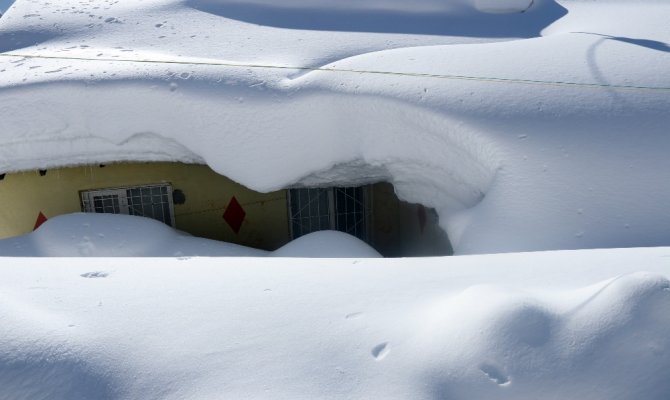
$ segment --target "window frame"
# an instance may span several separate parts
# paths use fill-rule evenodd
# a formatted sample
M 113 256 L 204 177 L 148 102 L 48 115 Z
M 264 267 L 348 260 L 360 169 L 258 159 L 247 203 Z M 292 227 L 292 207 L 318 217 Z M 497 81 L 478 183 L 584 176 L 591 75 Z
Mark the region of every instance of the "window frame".
M 171 183 L 165 182 L 159 183 L 136 185 L 80 190 L 79 193 L 80 204 L 82 212 L 93 213 L 98 213 L 95 209 L 95 197 L 106 196 L 118 196 L 119 212 L 112 212 L 112 214 L 135 215 L 153 219 L 175 228 L 176 228 L 175 220 L 174 205 L 172 196 L 173 190 Z M 165 187 L 167 192 L 167 203 L 170 220 L 166 221 L 146 216 L 131 213 L 131 205 L 129 201 L 129 191 L 135 189 L 143 189 L 162 188 Z M 110 213 L 104 211 L 101 213 Z
M 287 199 L 288 223 L 289 235 L 292 240 L 310 233 L 322 230 L 336 230 L 351 234 L 366 242 L 370 243 L 372 238 L 371 225 L 371 218 L 372 214 L 371 203 L 372 192 L 368 186 L 353 187 L 332 187 L 310 188 L 297 187 L 288 189 L 286 193 Z M 338 229 L 338 216 L 345 216 L 358 213 L 362 213 L 361 219 L 363 226 L 361 235 L 343 230 Z M 346 205 L 339 205 L 336 196 L 338 190 L 346 190 L 349 189 L 360 189 L 361 200 L 353 199 L 355 202 L 359 203 L 362 207 L 353 211 L 347 210 Z M 327 215 L 321 211 L 320 207 L 317 203 L 317 215 L 311 215 L 309 211 L 312 203 L 319 202 L 317 198 L 312 198 L 308 195 L 313 191 L 326 191 L 326 193 L 321 192 L 319 196 L 323 195 L 327 196 L 327 202 L 328 206 Z M 299 219 L 310 219 L 309 230 L 307 233 L 301 227 L 300 232 L 295 232 L 294 223 Z M 293 212 L 293 193 L 297 196 L 300 209 L 295 213 Z M 304 191 L 308 197 L 306 205 L 301 203 L 299 191 Z M 312 219 L 318 220 L 318 229 L 312 230 Z M 321 219 L 328 219 L 328 227 L 324 229 Z M 307 209 L 307 216 L 297 216 Z M 305 226 L 303 223 L 297 221 L 298 225 Z M 354 227 L 358 225 L 357 222 Z

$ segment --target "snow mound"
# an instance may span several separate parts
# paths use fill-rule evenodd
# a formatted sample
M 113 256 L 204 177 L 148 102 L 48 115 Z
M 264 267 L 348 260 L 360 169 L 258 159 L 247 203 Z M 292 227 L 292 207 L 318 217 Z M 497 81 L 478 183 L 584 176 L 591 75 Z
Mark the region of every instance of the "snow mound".
M 0 397 L 11 399 L 214 399 L 218 398 L 435 400 L 440 399 L 513 400 L 666 400 L 670 387 L 670 285 L 667 266 L 668 248 L 597 251 L 578 251 L 440 258 L 351 260 L 291 258 L 237 258 L 228 262 L 213 258 L 167 259 L 0 258 Z M 642 265 L 651 272 L 635 272 Z
M 195 237 L 183 232 L 175 230 L 160 222 L 149 218 L 125 215 L 88 213 L 74 213 L 55 217 L 48 220 L 32 233 L 19 237 L 0 240 L 0 255 L 5 256 L 84 257 L 135 257 L 139 256 L 152 257 L 210 256 L 265 256 L 267 252 L 239 245 Z
M 377 251 L 361 240 L 344 232 L 324 230 L 310 233 L 300 237 L 283 246 L 279 249 L 271 253 L 272 256 L 281 257 L 301 257 L 324 258 L 375 258 L 382 257 Z
M 433 308 L 416 345 L 422 349 L 418 360 L 426 369 L 425 380 L 441 397 L 489 399 L 551 399 L 568 398 L 591 399 L 635 399 L 643 392 L 645 398 L 663 399 L 670 389 L 667 373 L 656 373 L 670 369 L 670 313 L 670 281 L 662 276 L 646 273 L 635 273 L 615 278 L 583 289 L 555 294 L 549 298 L 487 285 L 471 287 Z
M 274 252 L 269 252 L 235 244 L 192 236 L 150 218 L 118 214 L 74 213 L 59 216 L 49 219 L 33 232 L 22 236 L 0 240 L 0 256 L 7 257 L 192 257 L 196 256 L 219 257 L 257 257 L 270 256 L 283 257 L 332 258 L 366 258 L 383 257 L 367 244 L 354 236 L 338 231 L 326 231 L 314 232 L 290 242 Z

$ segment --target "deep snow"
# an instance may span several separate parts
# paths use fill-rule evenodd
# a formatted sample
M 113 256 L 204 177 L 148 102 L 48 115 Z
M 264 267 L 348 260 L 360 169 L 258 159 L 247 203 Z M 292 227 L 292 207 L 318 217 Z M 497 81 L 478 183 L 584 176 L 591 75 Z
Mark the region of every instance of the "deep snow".
M 495 399 L 666 400 L 670 387 L 670 299 L 668 263 L 670 248 L 593 250 L 411 259 L 390 259 L 142 258 L 0 258 L 0 393 L 7 399 L 292 399 Z
M 663 1 L 537 1 L 524 13 L 499 14 L 479 11 L 485 1 L 357 2 L 338 3 L 305 0 L 288 2 L 213 0 L 163 0 L 89 3 L 72 0 L 48 3 L 19 0 L 0 22 L 1 57 L 0 108 L 0 170 L 7 171 L 125 160 L 205 162 L 218 172 L 259 191 L 268 191 L 294 184 L 347 184 L 390 180 L 402 199 L 436 208 L 456 254 L 531 250 L 669 245 L 670 213 L 664 205 L 669 199 L 670 161 L 668 157 L 670 116 L 670 27 L 667 23 L 670 5 Z M 322 31 L 298 22 L 324 24 Z M 451 23 L 435 26 L 431 16 Z M 339 19 L 340 12 L 356 17 Z M 339 25 L 345 20 L 361 26 Z
M 126 215 L 86 213 L 76 213 L 55 217 L 45 222 L 35 231 L 26 235 L 0 240 L 0 256 L 7 257 L 192 257 L 197 256 L 220 257 L 255 257 L 272 256 L 276 257 L 367 258 L 381 257 L 381 255 L 367 244 L 356 237 L 338 231 L 318 231 L 303 236 L 274 251 L 270 252 L 224 242 L 195 237 L 187 233 L 176 230 L 158 221 L 148 218 Z
M 219 172 L 257 190 L 271 190 L 297 183 L 316 185 L 391 180 L 402 198 L 436 208 L 457 253 L 633 246 L 668 245 L 670 116 L 670 5 L 665 1 L 438 0 L 402 1 L 249 0 L 41 1 L 19 0 L 0 21 L 0 172 L 125 160 L 205 162 Z M 77 215 L 53 218 L 31 235 L 1 241 L 0 251 L 8 255 L 182 255 L 176 258 L 58 258 L 0 257 L 0 397 L 15 399 L 261 399 L 495 399 L 666 400 L 670 389 L 670 251 L 669 247 L 522 253 L 415 259 L 362 259 L 368 249 L 348 242 L 356 258 L 334 259 L 244 257 L 188 258 L 192 254 L 243 255 L 252 250 L 182 235 L 156 223 L 118 216 Z M 304 255 L 349 240 L 328 231 L 288 245 L 273 255 Z

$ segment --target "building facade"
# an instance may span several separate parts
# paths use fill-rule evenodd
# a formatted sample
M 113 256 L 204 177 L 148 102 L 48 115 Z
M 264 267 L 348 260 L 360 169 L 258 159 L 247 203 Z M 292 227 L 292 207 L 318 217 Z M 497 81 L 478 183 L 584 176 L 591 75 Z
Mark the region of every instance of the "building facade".
M 98 212 L 128 214 L 153 218 L 193 235 L 272 251 L 299 236 L 318 230 L 331 229 L 347 232 L 367 242 L 385 256 L 445 255 L 452 253 L 446 235 L 438 226 L 435 212 L 420 205 L 405 203 L 398 199 L 390 183 L 380 183 L 358 187 L 294 188 L 268 193 L 256 192 L 214 172 L 208 166 L 177 163 L 118 163 L 120 164 L 86 166 L 14 173 L 0 176 L 0 198 L 5 206 L 0 211 L 0 239 L 28 233 L 47 219 L 58 215 L 77 212 Z

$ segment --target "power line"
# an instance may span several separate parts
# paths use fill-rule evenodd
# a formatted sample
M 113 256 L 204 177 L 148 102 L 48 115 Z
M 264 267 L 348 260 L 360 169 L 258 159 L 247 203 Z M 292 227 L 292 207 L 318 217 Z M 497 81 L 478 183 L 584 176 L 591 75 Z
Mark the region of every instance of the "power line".
M 485 82 L 515 84 L 537 85 L 571 87 L 601 89 L 614 89 L 640 91 L 670 91 L 670 87 L 661 87 L 637 85 L 607 84 L 564 81 L 552 81 L 512 78 L 490 77 L 409 72 L 374 70 L 350 69 L 330 67 L 319 67 L 297 66 L 264 64 L 238 63 L 218 61 L 191 61 L 167 60 L 108 58 L 99 58 L 34 55 L 0 53 L 0 56 L 18 58 L 81 61 L 114 62 L 153 64 L 163 64 L 205 66 L 217 66 L 231 68 L 243 68 L 289 70 L 316 71 L 342 73 L 367 74 L 409 77 Z

